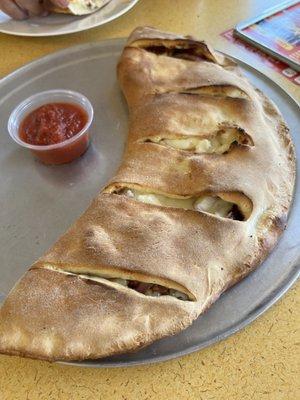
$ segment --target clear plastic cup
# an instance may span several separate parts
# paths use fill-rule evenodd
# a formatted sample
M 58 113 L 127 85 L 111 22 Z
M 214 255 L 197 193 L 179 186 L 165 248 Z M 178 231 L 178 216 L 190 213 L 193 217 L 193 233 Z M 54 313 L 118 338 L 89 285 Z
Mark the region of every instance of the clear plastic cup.
M 83 154 L 88 148 L 90 141 L 90 134 L 89 129 L 93 119 L 93 108 L 89 100 L 81 94 L 73 91 L 56 89 L 42 92 L 33 95 L 22 102 L 14 109 L 9 118 L 8 123 L 8 131 L 12 139 L 21 146 L 31 150 L 34 155 L 41 161 L 46 164 L 60 164 L 69 163 Z M 69 103 L 77 105 L 84 109 L 88 117 L 87 122 L 83 129 L 71 138 L 56 144 L 46 145 L 34 145 L 27 143 L 20 138 L 19 133 L 20 125 L 24 119 L 28 114 L 41 106 L 50 103 Z

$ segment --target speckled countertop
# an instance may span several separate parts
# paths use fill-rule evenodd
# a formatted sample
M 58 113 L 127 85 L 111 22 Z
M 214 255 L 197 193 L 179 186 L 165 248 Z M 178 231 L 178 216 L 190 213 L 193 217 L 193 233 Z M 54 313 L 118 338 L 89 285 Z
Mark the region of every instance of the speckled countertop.
M 212 347 L 182 358 L 160 364 L 147 366 L 115 369 L 87 369 L 53 364 L 14 357 L 0 356 L 0 400 L 90 400 L 94 399 L 147 400 L 153 399 L 208 400 L 230 399 L 295 400 L 300 398 L 299 303 L 300 293 L 299 284 L 291 289 L 281 300 L 260 318 L 242 331 Z M 299 87 L 292 84 L 265 65 L 257 62 L 250 53 L 235 46 L 219 36 L 221 32 L 234 26 L 237 22 L 255 15 L 264 9 L 279 2 L 274 0 L 141 0 L 137 6 L 125 16 L 105 26 L 88 31 L 71 35 L 51 38 L 21 38 L 0 34 L 0 76 L 7 74 L 25 63 L 49 53 L 72 45 L 109 38 L 126 36 L 137 25 L 150 25 L 180 33 L 192 34 L 210 41 L 215 47 L 252 63 L 286 89 L 291 95 L 300 100 Z

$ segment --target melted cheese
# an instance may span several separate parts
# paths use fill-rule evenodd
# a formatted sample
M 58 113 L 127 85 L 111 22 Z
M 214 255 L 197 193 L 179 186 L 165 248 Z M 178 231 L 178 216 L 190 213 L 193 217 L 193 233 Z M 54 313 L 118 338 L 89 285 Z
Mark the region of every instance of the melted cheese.
M 213 137 L 208 138 L 190 137 L 185 137 L 177 139 L 153 138 L 150 139 L 151 141 L 178 149 L 183 150 L 192 151 L 199 154 L 204 154 L 202 153 L 211 154 L 222 154 L 228 151 L 232 144 L 238 141 L 239 137 L 239 133 L 234 129 L 229 129 L 224 132 L 217 135 Z
M 228 215 L 232 208 L 234 204 L 230 202 L 228 202 L 218 197 L 207 196 L 203 196 L 199 198 L 198 198 L 194 204 L 194 208 L 198 211 L 207 212 L 221 217 L 225 217 Z
M 234 204 L 230 202 L 224 200 L 219 197 L 215 196 L 204 195 L 196 198 L 195 197 L 185 198 L 175 198 L 169 197 L 159 194 L 141 192 L 135 189 L 127 189 L 122 193 L 125 195 L 141 202 L 151 204 L 167 207 L 172 207 L 198 211 L 205 212 L 216 215 L 222 217 L 226 217 L 232 208 Z
M 188 209 L 193 209 L 194 198 L 173 198 L 158 194 L 146 193 L 141 192 L 134 190 L 129 189 L 127 192 L 126 194 L 128 197 L 128 192 L 129 190 L 129 197 L 133 197 L 137 200 L 142 202 L 145 203 L 163 206 L 168 207 L 172 207 Z

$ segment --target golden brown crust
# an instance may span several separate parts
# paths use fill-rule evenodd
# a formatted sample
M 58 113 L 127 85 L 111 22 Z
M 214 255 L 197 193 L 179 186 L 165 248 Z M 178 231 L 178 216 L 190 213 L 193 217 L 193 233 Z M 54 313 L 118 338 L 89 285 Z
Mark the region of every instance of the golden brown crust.
M 118 77 L 129 107 L 130 114 L 129 135 L 123 162 L 117 174 L 106 187 L 94 200 L 89 208 L 33 267 L 11 292 L 0 311 L 0 352 L 50 360 L 67 360 L 102 357 L 136 349 L 164 336 L 173 334 L 183 329 L 214 302 L 226 289 L 244 277 L 260 263 L 272 249 L 285 226 L 293 192 L 295 171 L 295 157 L 288 129 L 275 105 L 243 77 L 234 62 L 214 51 L 203 42 L 158 31 L 152 28 L 138 28 L 130 37 L 122 55 L 118 68 Z M 143 190 L 175 197 L 194 196 L 203 193 L 215 193 L 225 200 L 240 204 L 247 215 L 246 221 L 235 221 L 196 211 L 146 204 L 115 193 L 115 188 L 136 187 Z M 197 154 L 146 141 L 157 136 L 165 138 L 214 136 L 220 129 L 238 129 L 250 138 L 251 146 L 236 146 L 224 154 Z M 160 284 L 189 294 L 190 301 L 183 301 L 167 296 L 152 298 L 108 281 L 88 280 L 79 274 L 116 277 Z M 168 47 L 166 55 L 156 55 L 156 45 L 161 53 Z M 180 58 L 191 57 L 194 61 Z
M 211 48 L 206 42 L 197 40 L 190 36 L 180 36 L 180 35 L 167 32 L 163 32 L 151 27 L 138 27 L 131 34 L 127 42 L 127 47 L 150 47 L 154 45 L 159 46 L 161 45 L 170 48 L 193 48 L 196 54 L 221 65 L 224 67 L 230 67 L 236 64 L 229 58 Z
M 174 334 L 189 324 L 191 317 L 191 311 L 178 306 L 178 301 L 168 298 L 161 299 L 144 296 L 126 289 L 121 289 L 78 277 L 64 274 L 44 269 L 30 269 L 16 286 L 6 301 L 5 305 L 0 311 L 0 348 L 2 353 L 24 356 L 52 361 L 57 360 L 79 360 L 89 358 L 96 358 L 124 352 L 130 347 L 136 349 L 157 339 L 162 335 Z M 160 315 L 171 315 L 170 319 L 161 319 L 156 317 Z
M 229 275 L 235 274 L 235 269 L 240 267 L 239 252 L 234 260 L 232 254 L 238 240 L 244 245 L 247 241 L 248 232 L 244 229 L 243 225 L 237 221 L 221 219 L 202 213 L 150 205 L 142 203 L 114 194 L 100 194 L 85 213 L 51 249 L 47 254 L 38 260 L 36 266 L 53 265 L 62 269 L 85 273 L 89 270 L 96 275 L 98 271 L 126 271 L 134 277 L 139 278 L 143 275 L 157 277 L 168 287 L 168 281 L 173 281 L 188 289 L 196 298 L 198 302 L 205 302 L 211 290 L 209 281 L 210 265 L 215 270 L 219 270 L 220 278 L 227 280 Z M 247 245 L 254 250 L 256 242 L 254 237 Z M 162 254 L 164 258 L 164 269 L 161 265 Z M 211 246 L 212 241 L 215 245 Z

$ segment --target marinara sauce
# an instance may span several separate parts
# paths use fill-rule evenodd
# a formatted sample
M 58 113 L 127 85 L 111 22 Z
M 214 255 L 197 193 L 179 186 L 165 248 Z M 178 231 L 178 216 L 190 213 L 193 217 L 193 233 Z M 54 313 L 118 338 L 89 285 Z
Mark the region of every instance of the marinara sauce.
M 20 125 L 19 132 L 19 137 L 26 143 L 37 146 L 46 146 L 62 143 L 73 137 L 77 134 L 84 128 L 88 121 L 88 116 L 85 110 L 76 104 L 66 103 L 50 103 L 41 106 L 30 113 L 24 118 Z M 85 134 L 76 141 L 72 141 L 64 146 L 55 146 L 49 149 L 33 151 L 42 161 L 48 164 L 60 164 L 69 162 L 82 154 L 86 149 L 90 138 Z

